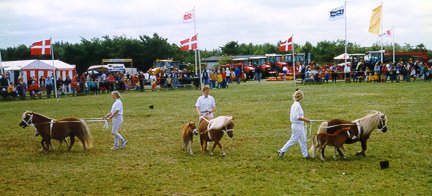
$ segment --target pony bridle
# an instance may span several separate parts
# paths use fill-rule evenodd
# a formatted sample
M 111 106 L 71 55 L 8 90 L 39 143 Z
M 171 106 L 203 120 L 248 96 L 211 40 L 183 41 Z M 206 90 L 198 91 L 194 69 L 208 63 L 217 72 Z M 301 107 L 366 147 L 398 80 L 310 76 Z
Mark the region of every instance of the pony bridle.
M 28 114 L 29 118 L 26 122 L 23 118 L 22 121 L 22 122 L 26 124 L 26 126 L 33 125 L 34 125 L 32 121 L 33 117 L 33 114 Z
M 223 128 L 222 131 L 226 133 L 231 132 L 234 130 L 232 129 L 228 129 L 226 126 L 224 130 Z
M 385 115 L 381 115 L 383 116 L 380 116 L 381 126 L 383 127 L 379 128 L 376 128 L 381 131 L 387 126 L 386 123 L 385 124 L 383 118 L 385 118 Z

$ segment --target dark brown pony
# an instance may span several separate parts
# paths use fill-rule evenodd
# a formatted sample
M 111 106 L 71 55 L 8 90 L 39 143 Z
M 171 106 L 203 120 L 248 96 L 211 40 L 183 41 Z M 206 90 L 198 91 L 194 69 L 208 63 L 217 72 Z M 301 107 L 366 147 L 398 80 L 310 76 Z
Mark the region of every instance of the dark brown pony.
M 198 133 L 194 122 L 189 122 L 182 126 L 181 131 L 182 139 L 183 141 L 182 148 L 185 153 L 188 153 L 192 155 L 193 153 L 192 149 L 193 135 Z
M 318 133 L 320 134 L 314 136 L 312 141 L 314 144 L 315 148 L 314 153 L 314 157 L 316 157 L 316 152 L 317 150 L 322 153 L 320 155 L 321 160 L 325 160 L 324 155 L 325 148 L 327 145 L 335 147 L 334 148 L 334 155 L 333 157 L 336 161 L 336 151 L 342 148 L 344 153 L 343 156 L 345 159 L 345 150 L 343 146 L 347 139 L 355 139 L 356 137 L 354 131 L 349 127 L 344 127 L 332 134 L 328 133 Z
M 349 127 L 357 136 L 355 140 L 350 138 L 345 141 L 345 144 L 351 144 L 360 141 L 361 143 L 362 150 L 357 152 L 356 155 L 360 155 L 365 156 L 365 152 L 367 149 L 367 142 L 373 130 L 377 129 L 382 131 L 383 133 L 387 132 L 387 121 L 388 123 L 387 116 L 383 113 L 378 111 L 374 111 L 359 119 L 352 121 L 343 120 L 339 119 L 333 119 L 329 121 L 321 123 L 317 133 L 334 133 L 344 127 Z M 310 151 L 314 150 L 314 145 L 311 145 Z M 343 153 L 338 149 L 339 154 L 343 157 Z
M 220 147 L 222 157 L 226 155 L 221 144 L 220 143 L 220 142 L 225 132 L 231 139 L 233 136 L 234 123 L 233 122 L 232 123 L 233 117 L 221 116 L 217 117 L 217 118 L 210 120 L 206 118 L 201 118 L 198 129 L 200 136 L 200 140 L 202 153 L 207 151 L 207 142 L 214 142 L 213 148 L 212 149 L 209 155 L 213 155 L 213 152 L 216 146 Z M 209 127 L 209 123 L 216 122 L 218 121 L 215 119 L 225 119 L 225 123 L 218 126 L 213 126 Z
M 81 119 L 70 117 L 59 120 L 56 120 L 34 112 L 27 111 L 22 114 L 22 120 L 19 124 L 20 127 L 25 128 L 30 125 L 33 125 L 41 136 L 42 138 L 41 144 L 44 150 L 49 151 L 51 144 L 51 139 L 59 140 L 61 143 L 66 137 L 70 137 L 70 143 L 68 146 L 68 150 L 70 151 L 75 141 L 75 136 L 79 139 L 83 145 L 84 150 L 91 147 L 91 139 L 92 137 L 88 127 L 85 122 Z

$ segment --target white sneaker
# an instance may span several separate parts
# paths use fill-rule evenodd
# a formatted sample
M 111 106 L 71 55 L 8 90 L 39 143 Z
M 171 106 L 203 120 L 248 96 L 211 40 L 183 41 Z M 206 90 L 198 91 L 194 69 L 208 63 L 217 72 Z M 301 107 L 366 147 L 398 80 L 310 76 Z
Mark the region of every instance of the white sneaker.
M 115 146 L 112 147 L 111 150 L 118 150 L 119 148 L 119 147 L 115 145 Z
M 122 145 L 120 148 L 124 148 L 128 142 L 127 140 L 123 140 Z

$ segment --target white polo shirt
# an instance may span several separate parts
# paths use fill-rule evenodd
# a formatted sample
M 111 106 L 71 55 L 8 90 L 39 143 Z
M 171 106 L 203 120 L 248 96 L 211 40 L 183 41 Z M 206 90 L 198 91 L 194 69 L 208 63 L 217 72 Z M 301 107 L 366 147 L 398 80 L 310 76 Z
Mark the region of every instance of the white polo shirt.
M 118 115 L 123 115 L 123 107 L 122 103 L 120 99 L 116 99 L 112 106 L 111 111 L 112 114 L 114 114 L 114 112 L 118 110 L 117 116 Z
M 304 113 L 300 104 L 300 102 L 296 101 L 295 100 L 291 107 L 290 115 L 290 119 L 291 123 L 296 124 L 304 124 L 304 121 L 298 120 L 300 117 L 304 117 Z
M 206 97 L 203 95 L 197 99 L 195 106 L 199 108 L 200 113 L 204 113 L 208 111 L 211 111 L 216 106 L 214 98 L 210 95 L 209 95 Z

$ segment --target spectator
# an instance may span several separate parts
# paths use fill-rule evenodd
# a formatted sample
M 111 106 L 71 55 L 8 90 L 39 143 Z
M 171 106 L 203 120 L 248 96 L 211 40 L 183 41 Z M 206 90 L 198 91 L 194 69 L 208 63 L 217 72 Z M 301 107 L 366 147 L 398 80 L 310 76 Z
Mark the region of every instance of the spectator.
M 41 95 L 38 83 L 36 81 L 32 81 L 32 83 L 29 87 L 30 96 L 33 98 L 36 98 L 37 95 L 40 99 L 41 97 Z
M 236 67 L 235 69 L 235 73 L 237 84 L 240 84 L 240 79 L 242 72 L 240 68 L 241 67 Z
M 13 82 L 10 82 L 9 87 L 8 85 L 7 92 L 8 96 L 13 97 L 11 98 L 15 98 L 17 97 L 17 93 L 15 88 Z
M 53 77 L 49 77 L 48 75 L 48 77 L 45 81 L 45 85 L 47 96 L 47 98 L 50 98 L 53 87 L 53 83 L 54 83 Z
M 225 82 L 227 86 L 231 83 L 230 76 L 231 76 L 231 72 L 229 68 L 230 67 L 226 67 L 225 69 L 226 77 L 226 82 Z
M 351 69 L 350 65 L 346 64 L 344 67 L 345 81 L 346 82 L 350 82 Z

